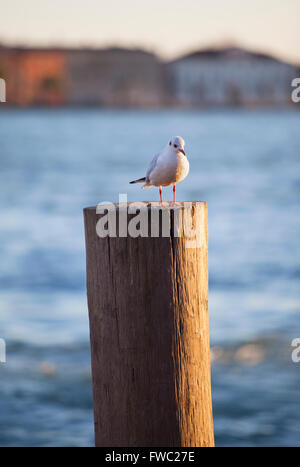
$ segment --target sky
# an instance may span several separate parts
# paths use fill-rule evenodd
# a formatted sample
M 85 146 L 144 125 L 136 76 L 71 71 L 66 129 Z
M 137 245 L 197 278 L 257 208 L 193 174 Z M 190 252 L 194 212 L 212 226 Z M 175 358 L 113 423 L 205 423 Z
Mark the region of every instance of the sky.
M 158 54 L 164 58 L 173 58 L 183 53 L 212 45 L 231 44 L 240 45 L 250 49 L 269 53 L 285 60 L 300 64 L 300 0 L 122 0 L 0 0 L 0 42 L 29 45 L 100 46 L 116 45 L 145 48 Z

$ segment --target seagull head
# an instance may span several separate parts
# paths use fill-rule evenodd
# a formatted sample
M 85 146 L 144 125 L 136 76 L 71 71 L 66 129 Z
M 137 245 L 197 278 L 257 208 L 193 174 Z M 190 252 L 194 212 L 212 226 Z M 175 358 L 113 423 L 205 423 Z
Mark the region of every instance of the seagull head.
M 168 144 L 169 149 L 176 153 L 179 152 L 180 152 L 185 155 L 184 146 L 185 148 L 185 142 L 183 138 L 179 136 L 175 136 L 171 138 Z

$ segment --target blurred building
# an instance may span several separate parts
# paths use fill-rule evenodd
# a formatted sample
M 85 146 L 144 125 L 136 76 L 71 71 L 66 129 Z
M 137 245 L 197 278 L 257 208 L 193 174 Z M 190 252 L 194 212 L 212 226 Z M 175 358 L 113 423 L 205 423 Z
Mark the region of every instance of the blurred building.
M 287 105 L 291 104 L 291 80 L 299 75 L 299 71 L 296 67 L 263 54 L 254 53 L 237 48 L 207 49 L 190 54 L 168 63 L 162 63 L 154 54 L 141 50 L 118 48 L 96 49 L 71 49 L 53 48 L 41 49 L 5 47 L 0 47 L 0 78 L 6 79 L 6 95 L 7 105 L 27 106 L 40 105 L 54 106 L 71 105 L 88 105 L 110 107 L 160 107 L 172 105 L 177 106 L 216 106 Z
M 160 106 L 164 103 L 163 68 L 158 58 L 154 55 L 145 51 L 116 48 L 102 49 L 36 49 L 0 47 L 0 76 L 6 80 L 7 104 L 21 106 L 40 105 L 76 105 L 148 107 Z
M 161 63 L 155 55 L 141 50 L 132 50 L 117 48 L 111 48 L 100 50 L 76 50 L 68 52 L 67 83 L 66 99 L 68 103 L 78 105 L 96 105 L 114 107 L 153 107 L 162 105 L 164 101 L 163 70 Z
M 65 51 L 50 49 L 45 50 L 41 49 L 13 48 L 0 47 L 0 77 L 4 78 L 6 82 L 6 99 L 8 104 L 20 106 L 43 105 L 51 105 L 56 106 L 65 104 L 65 85 L 66 63 Z
M 238 48 L 225 48 L 223 49 L 211 49 L 203 50 L 186 55 L 166 65 L 166 69 L 169 85 L 170 95 L 174 103 L 189 106 L 216 105 L 220 106 L 233 105 L 285 105 L 291 103 L 291 80 L 297 76 L 297 68 L 291 65 L 264 54 L 254 53 Z

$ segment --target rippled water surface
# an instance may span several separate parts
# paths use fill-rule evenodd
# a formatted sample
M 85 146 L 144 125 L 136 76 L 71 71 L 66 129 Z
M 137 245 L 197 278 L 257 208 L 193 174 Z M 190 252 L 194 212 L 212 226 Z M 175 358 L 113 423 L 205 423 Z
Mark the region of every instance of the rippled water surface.
M 209 223 L 210 320 L 212 352 L 212 383 L 216 444 L 220 446 L 300 445 L 300 365 L 291 361 L 291 339 L 300 336 L 300 250 L 300 113 L 295 111 L 115 111 L 87 110 L 5 110 L 0 113 L 0 335 L 7 343 L 7 364 L 0 364 L 0 445 L 19 446 L 85 446 L 93 444 L 93 427 L 88 326 L 85 290 L 85 265 L 82 208 L 103 201 L 118 201 L 118 193 L 127 193 L 129 200 L 158 199 L 158 189 L 140 191 L 140 186 L 127 184 L 129 180 L 143 176 L 148 162 L 173 134 L 180 134 L 186 139 L 191 168 L 190 176 L 178 186 L 177 195 L 180 200 L 200 199 L 208 201 Z M 165 189 L 166 199 L 171 199 L 171 189 Z

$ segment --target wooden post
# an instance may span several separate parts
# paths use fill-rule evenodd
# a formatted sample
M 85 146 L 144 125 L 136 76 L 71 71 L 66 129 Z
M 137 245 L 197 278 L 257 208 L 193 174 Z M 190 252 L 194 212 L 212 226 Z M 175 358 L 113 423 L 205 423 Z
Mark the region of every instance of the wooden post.
M 161 207 L 154 202 L 154 210 L 161 209 L 159 237 L 137 237 L 123 236 L 100 238 L 96 231 L 96 225 L 100 218 L 95 207 L 84 209 L 87 265 L 87 286 L 90 327 L 96 446 L 117 447 L 193 447 L 214 445 L 211 394 L 208 307 L 207 220 L 207 210 L 205 202 L 192 202 L 190 208 L 185 208 L 182 203 L 173 208 L 171 204 Z M 174 228 L 175 214 L 182 213 L 182 225 L 192 221 L 198 240 L 194 246 L 185 234 L 178 238 Z M 162 219 L 165 213 L 170 220 L 169 237 L 162 237 Z M 118 224 L 120 220 L 121 205 L 114 205 Z M 152 216 L 149 204 L 147 208 L 148 220 Z M 127 224 L 134 218 L 128 215 Z

